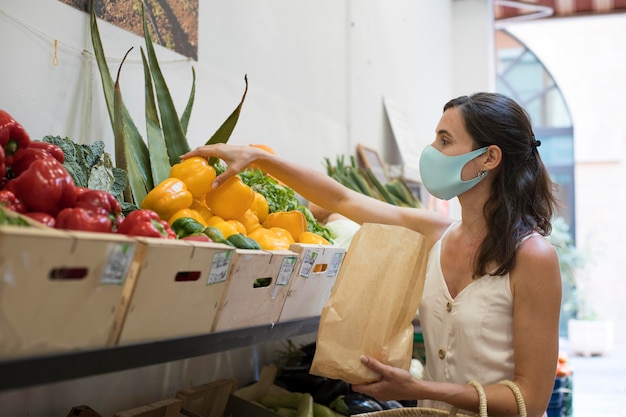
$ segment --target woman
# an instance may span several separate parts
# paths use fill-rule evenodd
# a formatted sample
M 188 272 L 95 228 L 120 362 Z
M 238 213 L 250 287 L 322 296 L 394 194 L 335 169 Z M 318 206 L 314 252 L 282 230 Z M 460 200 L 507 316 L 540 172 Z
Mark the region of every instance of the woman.
M 379 399 L 419 399 L 422 405 L 447 409 L 451 406 L 473 412 L 478 411 L 478 395 L 468 381 L 478 380 L 485 388 L 490 416 L 518 415 L 516 401 L 509 388 L 496 382 L 507 378 L 516 382 L 525 398 L 528 416 L 540 417 L 545 413 L 552 391 L 558 352 L 558 326 L 561 298 L 561 281 L 556 251 L 544 237 L 549 234 L 555 202 L 554 187 L 540 158 L 528 115 L 516 102 L 500 94 L 479 93 L 451 100 L 444 107 L 444 112 L 437 126 L 435 141 L 425 149 L 420 159 L 420 171 L 424 185 L 435 197 L 446 199 L 458 197 L 461 208 L 461 220 L 457 221 L 428 210 L 391 206 L 347 189 L 323 173 L 307 169 L 254 148 L 223 145 L 202 146 L 183 156 L 219 157 L 227 163 L 228 169 L 215 180 L 215 187 L 253 162 L 309 200 L 331 211 L 339 213 L 361 224 L 366 222 L 405 226 L 422 234 L 431 246 L 424 291 L 419 311 L 426 348 L 426 370 L 424 380 L 415 379 L 405 370 L 388 366 L 370 357 L 362 357 L 363 363 L 381 375 L 378 382 L 353 386 L 354 390 L 369 394 Z

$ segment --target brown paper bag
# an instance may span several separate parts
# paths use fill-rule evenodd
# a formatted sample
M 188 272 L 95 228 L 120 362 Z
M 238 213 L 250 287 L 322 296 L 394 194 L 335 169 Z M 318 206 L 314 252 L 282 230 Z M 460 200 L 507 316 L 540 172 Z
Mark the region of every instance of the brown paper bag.
M 330 296 L 321 314 L 316 343 L 316 350 L 310 371 L 314 375 L 343 380 L 352 384 L 373 382 L 381 376 L 360 363 L 360 355 L 369 355 L 387 364 L 409 370 L 412 353 L 414 329 L 412 323 L 422 297 L 427 259 L 429 248 L 423 235 L 403 227 L 368 223 L 362 225 L 354 237 L 342 265 Z

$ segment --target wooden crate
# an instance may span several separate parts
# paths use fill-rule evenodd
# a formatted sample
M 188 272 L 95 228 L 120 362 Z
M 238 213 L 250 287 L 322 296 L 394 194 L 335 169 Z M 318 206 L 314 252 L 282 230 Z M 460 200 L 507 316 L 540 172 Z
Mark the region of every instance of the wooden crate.
M 115 329 L 115 313 L 120 304 L 122 292 L 134 258 L 137 242 L 125 236 L 106 233 L 96 233 L 61 231 L 53 229 L 1 226 L 0 231 L 0 271 L 2 278 L 0 286 L 0 358 L 34 355 L 80 349 L 105 347 Z
M 236 417 L 248 417 L 252 416 L 259 417 L 280 417 L 280 414 L 262 406 L 259 402 L 265 395 L 282 395 L 290 392 L 274 384 L 275 379 L 278 371 L 277 367 L 273 365 L 267 365 L 262 368 L 258 381 L 252 384 L 237 389 L 230 397 L 226 407 L 225 416 Z
M 232 379 L 222 379 L 212 382 L 180 390 L 176 393 L 176 398 L 182 400 L 182 409 L 185 414 L 201 417 L 212 417 L 223 416 L 229 397 L 235 390 L 235 381 Z
M 220 331 L 276 323 L 278 320 L 286 297 L 294 267 L 298 259 L 298 254 L 289 250 L 269 251 L 237 249 L 234 256 L 232 268 L 213 328 L 214 331 Z M 269 282 L 268 286 L 258 286 L 261 281 Z
M 300 255 L 294 270 L 291 283 L 279 320 L 281 322 L 303 318 L 319 316 L 330 295 L 344 257 L 346 250 L 343 248 L 325 245 L 303 244 L 292 244 L 290 249 Z
M 196 335 L 209 333 L 225 289 L 232 263 L 234 252 L 233 248 L 224 244 L 150 238 L 138 238 L 142 245 L 142 259 L 134 286 L 128 286 L 130 303 L 125 311 L 120 311 L 119 321 L 123 323 L 117 344 L 125 344 Z
M 116 412 L 113 417 L 186 417 L 186 415 L 181 413 L 182 402 L 180 399 L 170 398 L 130 409 Z

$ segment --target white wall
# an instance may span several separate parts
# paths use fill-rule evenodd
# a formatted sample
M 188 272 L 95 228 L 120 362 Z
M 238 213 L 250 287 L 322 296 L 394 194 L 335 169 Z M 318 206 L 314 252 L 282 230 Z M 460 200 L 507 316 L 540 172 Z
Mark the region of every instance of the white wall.
M 490 88 L 492 66 L 488 19 L 482 15 L 490 10 L 488 0 L 441 1 L 347 1 L 323 0 L 311 5 L 301 1 L 277 0 L 212 0 L 200 4 L 198 62 L 157 46 L 157 54 L 175 102 L 181 112 L 191 87 L 191 65 L 197 71 L 197 95 L 187 138 L 192 147 L 204 143 L 237 105 L 244 90 L 244 74 L 249 78 L 249 90 L 239 122 L 231 141 L 235 143 L 266 143 L 294 161 L 322 169 L 323 157 L 352 152 L 358 142 L 374 145 L 390 163 L 398 158 L 382 106 L 382 97 L 389 97 L 405 108 L 415 139 L 423 145 L 430 142 L 444 102 L 454 95 Z M 21 122 L 35 139 L 48 134 L 67 136 L 82 144 L 104 139 L 108 151 L 113 154 L 112 135 L 90 39 L 88 15 L 55 0 L 3 0 L 0 10 L 0 38 L 13 40 L 0 45 L 0 50 L 11 65 L 0 67 L 0 94 L 3 108 Z M 141 131 L 144 125 L 143 76 L 139 48 L 144 45 L 142 38 L 98 20 L 110 69 L 115 74 L 124 53 L 134 46 L 123 68 L 121 86 L 124 99 Z M 58 65 L 52 65 L 56 39 Z
M 454 95 L 490 89 L 492 65 L 489 18 L 484 15 L 491 8 L 490 0 L 343 0 L 320 0 L 313 2 L 286 0 L 209 0 L 200 3 L 198 62 L 192 61 L 157 46 L 157 54 L 175 102 L 181 112 L 190 91 L 192 65 L 197 71 L 196 101 L 187 137 L 192 147 L 204 143 L 237 105 L 244 90 L 244 74 L 248 75 L 250 89 L 231 143 L 266 143 L 293 161 L 323 170 L 323 158 L 353 153 L 356 142 L 377 147 L 388 163 L 399 158 L 383 108 L 383 96 L 394 100 L 406 115 L 410 133 L 422 147 L 431 141 L 444 103 Z M 90 40 L 88 15 L 55 0 L 1 0 L 0 11 L 0 53 L 0 106 L 22 123 L 35 140 L 49 134 L 67 136 L 82 144 L 104 139 L 108 153 L 114 154 L 112 134 Z M 175 388 L 208 381 L 198 379 L 197 373 L 223 361 L 223 355 L 142 369 L 8 392 L 0 392 L 0 410 L 17 415 L 57 416 L 66 414 L 72 406 L 87 401 L 103 414 L 172 395 Z M 144 39 L 98 20 L 111 72 L 115 73 L 127 48 L 135 47 L 122 71 L 121 88 L 127 105 L 141 131 L 144 124 L 143 75 L 139 51 Z M 253 368 L 236 372 L 241 383 L 252 376 Z M 58 65 L 53 65 L 55 39 Z M 213 371 L 206 378 L 219 376 Z
M 457 96 L 482 91 L 495 91 L 495 71 L 496 67 L 495 60 L 494 27 L 494 6 L 492 0 L 455 0 L 453 4 L 454 21 L 453 34 L 453 74 L 454 86 L 453 95 Z

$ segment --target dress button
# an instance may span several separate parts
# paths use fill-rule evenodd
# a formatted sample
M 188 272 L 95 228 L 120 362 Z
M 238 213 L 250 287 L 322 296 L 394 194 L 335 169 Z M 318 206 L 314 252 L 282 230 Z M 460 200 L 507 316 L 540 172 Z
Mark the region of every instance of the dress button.
M 446 310 L 449 312 L 451 312 L 452 308 L 452 304 L 451 302 L 447 302 L 446 306 Z
M 441 349 L 438 351 L 438 355 L 440 359 L 444 359 L 445 357 L 445 350 L 443 349 Z

